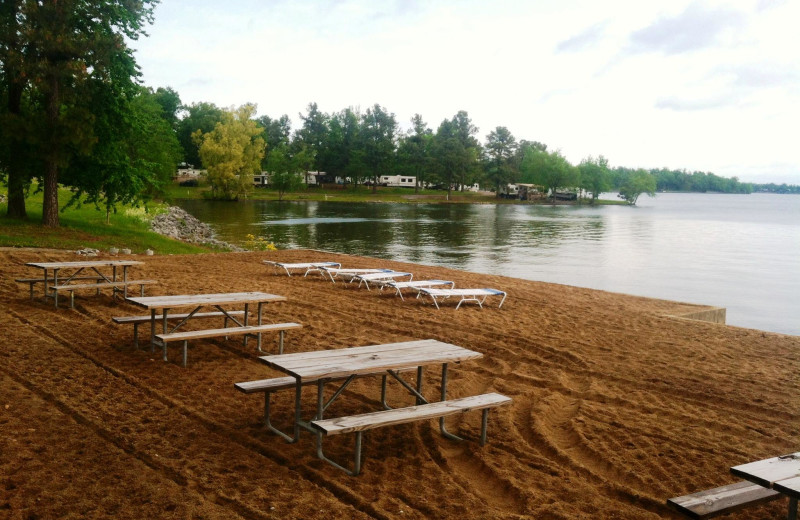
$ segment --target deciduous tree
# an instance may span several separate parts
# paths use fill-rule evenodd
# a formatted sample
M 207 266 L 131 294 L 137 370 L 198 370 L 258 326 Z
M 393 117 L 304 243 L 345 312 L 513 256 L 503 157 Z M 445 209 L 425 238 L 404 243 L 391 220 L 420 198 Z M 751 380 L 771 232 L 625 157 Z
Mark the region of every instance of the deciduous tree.
M 620 187 L 619 192 L 619 197 L 626 201 L 630 205 L 636 205 L 638 199 L 640 195 L 645 193 L 651 197 L 655 197 L 656 181 L 655 177 L 643 169 L 638 169 L 628 175 Z
M 265 152 L 265 144 L 259 127 L 251 117 L 255 114 L 256 106 L 252 104 L 245 104 L 238 108 L 233 108 L 224 112 L 222 119 L 211 132 L 204 134 L 198 131 L 194 135 L 199 145 L 200 156 L 208 171 L 208 176 L 211 186 L 212 197 L 222 199 L 235 200 L 248 194 L 253 188 L 252 176 L 260 170 L 261 161 Z
M 580 173 L 580 184 L 583 189 L 592 194 L 591 203 L 594 204 L 600 194 L 611 189 L 611 177 L 607 159 L 601 155 L 596 158 L 590 156 L 584 159 L 578 166 Z

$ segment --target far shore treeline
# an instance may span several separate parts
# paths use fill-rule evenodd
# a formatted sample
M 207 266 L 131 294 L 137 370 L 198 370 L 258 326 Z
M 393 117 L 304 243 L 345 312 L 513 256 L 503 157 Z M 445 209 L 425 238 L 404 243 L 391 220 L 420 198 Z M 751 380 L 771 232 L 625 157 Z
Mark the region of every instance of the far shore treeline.
M 537 141 L 516 137 L 503 125 L 485 132 L 483 141 L 465 109 L 431 127 L 420 114 L 411 114 L 409 130 L 403 131 L 396 115 L 378 103 L 365 109 L 351 106 L 326 114 L 312 101 L 300 115 L 301 127 L 293 130 L 289 115 L 256 117 L 256 105 L 222 108 L 207 102 L 185 104 L 171 87 L 148 88 L 140 84 L 140 71 L 126 42 L 144 35 L 158 0 L 133 2 L 64 0 L 57 2 L 14 0 L 0 3 L 0 181 L 8 188 L 7 217 L 26 218 L 25 200 L 33 186 L 43 191 L 43 225 L 59 227 L 58 185 L 69 188 L 72 195 L 66 206 L 91 203 L 111 214 L 119 204 L 137 204 L 161 195 L 181 163 L 205 171 L 212 198 L 235 200 L 253 190 L 253 173 L 270 172 L 270 184 L 281 193 L 301 189 L 304 171 L 325 172 L 325 181 L 377 186 L 380 175 L 403 175 L 416 177 L 415 191 L 432 185 L 448 192 L 477 185 L 499 195 L 512 183 L 528 183 L 553 196 L 560 190 L 580 192 L 593 203 L 602 192 L 616 191 L 630 204 L 635 204 L 639 195 L 665 191 L 748 193 L 759 191 L 800 194 L 800 186 L 750 184 L 702 171 L 611 167 L 605 156 L 587 157 L 574 166 L 556 149 Z

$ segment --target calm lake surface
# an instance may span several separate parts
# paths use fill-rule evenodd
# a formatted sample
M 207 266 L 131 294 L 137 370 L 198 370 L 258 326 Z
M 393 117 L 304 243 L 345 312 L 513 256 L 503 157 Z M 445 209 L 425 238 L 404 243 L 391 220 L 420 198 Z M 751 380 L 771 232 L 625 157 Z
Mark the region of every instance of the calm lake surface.
M 616 206 L 587 207 L 510 205 L 362 204 L 327 202 L 275 202 L 253 201 L 235 203 L 188 200 L 177 203 L 199 219 L 213 226 L 222 240 L 242 244 L 247 234 L 266 237 L 280 248 L 310 248 L 405 261 L 687 302 L 726 307 L 728 324 L 796 335 L 800 335 L 800 196 L 763 194 L 740 195 L 670 194 L 639 198 L 638 207 Z

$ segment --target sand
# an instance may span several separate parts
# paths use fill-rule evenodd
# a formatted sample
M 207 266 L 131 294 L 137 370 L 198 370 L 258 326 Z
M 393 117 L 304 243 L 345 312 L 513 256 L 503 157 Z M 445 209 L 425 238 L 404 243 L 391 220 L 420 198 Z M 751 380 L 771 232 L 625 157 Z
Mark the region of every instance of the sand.
M 267 305 L 268 320 L 301 322 L 305 328 L 287 333 L 287 353 L 430 338 L 480 351 L 485 357 L 452 368 L 448 395 L 458 397 L 493 391 L 513 397 L 513 404 L 490 413 L 488 445 L 478 446 L 479 412 L 448 419 L 448 429 L 469 439 L 458 443 L 440 437 L 434 421 L 371 430 L 364 437 L 365 460 L 361 476 L 350 477 L 316 458 L 310 433 L 289 445 L 262 426 L 263 397 L 235 392 L 232 383 L 281 375 L 260 364 L 252 342 L 247 348 L 239 341 L 197 341 L 190 347 L 188 368 L 132 346 L 132 327 L 112 324 L 111 317 L 143 313 L 109 295 L 79 294 L 75 311 L 28 299 L 28 287 L 12 280 L 38 274 L 24 262 L 77 259 L 69 252 L 14 250 L 0 254 L 0 518 L 249 518 L 445 518 L 671 518 L 666 498 L 737 481 L 729 473 L 730 466 L 798 450 L 800 437 L 800 338 L 672 317 L 700 306 L 433 267 L 301 250 L 180 256 L 134 257 L 147 262 L 133 276 L 161 281 L 147 289 L 147 295 L 260 290 L 287 296 L 289 301 Z M 418 278 L 453 278 L 459 287 L 495 287 L 509 291 L 504 307 L 434 308 L 429 304 L 310 278 L 278 276 L 261 259 L 286 261 L 339 260 L 347 267 L 390 267 L 411 271 Z M 355 383 L 329 411 L 328 417 L 378 409 L 379 384 L 369 377 Z M 786 505 L 784 500 L 739 513 L 736 518 L 782 518 Z M 291 421 L 291 391 L 273 398 L 276 423 Z M 335 457 L 350 458 L 352 436 L 328 444 Z M 390 401 L 413 404 L 396 384 L 390 388 Z M 439 371 L 428 370 L 426 388 L 435 394 Z M 276 338 L 264 341 L 274 354 Z M 170 358 L 180 359 L 177 344 Z

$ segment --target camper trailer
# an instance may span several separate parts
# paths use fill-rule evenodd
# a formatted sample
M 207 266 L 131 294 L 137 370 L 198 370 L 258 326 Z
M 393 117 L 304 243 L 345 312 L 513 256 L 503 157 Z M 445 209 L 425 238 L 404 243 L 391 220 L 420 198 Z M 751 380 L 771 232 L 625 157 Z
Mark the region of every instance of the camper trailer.
M 414 176 L 390 175 L 392 176 L 381 176 L 379 179 L 379 185 L 387 187 L 408 187 L 413 188 L 416 184 L 416 177 Z

